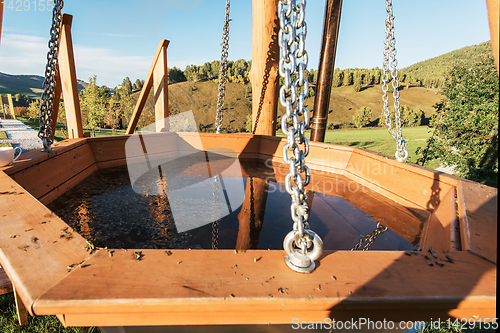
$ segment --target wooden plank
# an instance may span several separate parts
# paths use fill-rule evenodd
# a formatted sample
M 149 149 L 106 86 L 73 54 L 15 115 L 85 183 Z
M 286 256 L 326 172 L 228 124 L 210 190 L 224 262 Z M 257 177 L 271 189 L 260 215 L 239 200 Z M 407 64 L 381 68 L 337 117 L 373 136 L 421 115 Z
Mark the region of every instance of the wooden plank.
M 53 157 L 64 153 L 77 147 L 84 145 L 87 141 L 84 139 L 70 139 L 54 143 L 50 152 L 42 152 L 41 149 L 33 150 L 22 154 L 18 160 L 14 162 L 11 166 L 0 167 L 0 171 L 4 171 L 7 175 L 12 175 L 23 170 L 31 168 L 34 165 L 36 165 Z
M 276 133 L 276 121 L 279 91 L 278 82 L 279 76 L 278 72 L 279 48 L 277 37 L 279 30 L 278 24 L 279 22 L 277 10 L 278 0 L 263 1 L 255 0 L 252 3 L 252 66 L 249 74 L 252 88 L 252 125 L 253 133 L 274 136 Z
M 40 198 L 61 185 L 69 179 L 91 166 L 95 163 L 91 150 L 89 145 L 82 145 L 61 154 L 59 154 L 32 167 L 13 174 L 11 177 L 35 197 Z
M 68 130 L 68 138 L 83 138 L 83 131 L 77 79 L 74 57 L 72 39 L 71 34 L 72 16 L 67 14 L 62 14 L 61 28 L 60 47 L 58 56 L 59 66 L 59 73 L 62 86 Z
M 432 214 L 431 214 L 427 223 L 428 225 L 425 230 L 422 239 L 420 248 L 425 251 L 428 251 L 431 246 L 433 250 L 446 251 L 460 249 L 460 245 L 454 237 L 455 230 L 453 230 L 454 222 L 457 218 L 456 213 L 456 206 L 455 202 L 456 200 L 455 189 L 451 188 L 446 194 Z
M 153 76 L 154 99 L 155 103 L 155 116 L 156 132 L 168 132 L 168 126 L 169 109 L 168 98 L 168 80 L 167 57 L 167 48 L 169 43 L 162 45 L 161 51 L 154 67 Z
M 353 179 L 395 201 L 411 208 L 423 208 L 429 211 L 434 211 L 444 196 L 453 186 L 442 182 L 441 176 L 438 174 L 415 168 L 410 163 L 400 163 L 387 158 L 355 149 L 346 168 L 346 176 Z
M 126 134 L 133 134 L 137 126 L 138 121 L 143 109 L 152 86 L 153 86 L 153 74 L 156 63 L 158 59 L 163 48 L 168 46 L 169 42 L 168 40 L 161 40 L 154 57 L 144 84 L 138 99 L 132 115 L 127 129 Z
M 88 177 L 96 171 L 97 171 L 98 167 L 96 164 L 92 164 L 92 165 L 85 169 L 81 172 L 75 175 L 64 182 L 39 198 L 38 199 L 42 204 L 47 205 L 54 200 L 65 193 L 65 192 L 79 183 Z
M 122 136 L 102 137 L 93 138 L 89 139 L 89 144 L 92 150 L 96 163 L 107 162 L 142 156 L 146 153 L 141 149 L 134 150 L 129 151 L 129 155 L 126 154 L 126 146 L 127 140 L 132 136 L 128 135 L 124 135 Z M 148 155 L 152 155 L 170 152 L 176 150 L 177 137 L 176 133 L 149 133 L 140 135 L 145 139 Z
M 61 238 L 61 231 L 68 226 L 8 176 L 4 172 L 0 172 L 0 232 L 0 263 L 15 286 L 20 297 L 32 315 L 31 304 L 64 277 L 68 274 L 67 269 L 68 265 L 80 262 L 88 258 L 89 254 L 83 249 L 86 242 L 81 236 L 73 232 L 71 239 Z
M 217 324 L 222 322 L 229 324 L 271 323 L 290 323 L 298 315 L 305 320 L 322 320 L 327 317 L 345 316 L 349 318 L 358 315 L 360 310 L 368 317 L 384 314 L 388 320 L 396 312 L 398 320 L 431 319 L 424 316 L 431 314 L 444 320 L 451 314 L 469 318 L 475 315 L 481 318 L 492 315 L 496 309 L 496 265 L 466 252 L 453 253 L 454 264 L 428 266 L 422 254 L 407 256 L 400 252 L 378 251 L 358 252 L 346 251 L 326 252 L 320 260 L 320 266 L 311 274 L 296 274 L 284 264 L 284 252 L 249 250 L 245 252 L 198 250 L 172 250 L 170 257 L 160 250 L 141 250 L 144 258 L 138 262 L 134 257 L 134 250 L 116 250 L 111 257 L 107 251 L 101 250 L 86 262 L 87 266 L 75 270 L 33 304 L 36 315 L 59 313 L 64 315 L 68 325 L 114 325 Z M 438 252 L 440 258 L 445 254 Z
M 13 291 L 12 283 L 11 282 L 6 273 L 4 269 L 0 267 L 0 295 L 8 293 Z
M 464 180 L 461 183 L 461 192 L 459 192 L 459 212 L 463 250 L 469 251 L 477 255 L 487 259 L 495 263 L 497 262 L 497 211 L 498 189 L 472 182 Z

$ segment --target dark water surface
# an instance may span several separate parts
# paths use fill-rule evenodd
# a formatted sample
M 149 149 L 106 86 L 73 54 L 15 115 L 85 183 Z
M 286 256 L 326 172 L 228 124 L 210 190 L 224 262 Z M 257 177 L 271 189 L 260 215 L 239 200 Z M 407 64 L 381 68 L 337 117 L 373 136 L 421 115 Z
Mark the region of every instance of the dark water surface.
M 282 249 L 283 239 L 292 228 L 290 213 L 290 196 L 281 180 L 288 169 L 273 168 L 270 163 L 240 160 L 242 177 L 237 172 L 222 174 L 218 187 L 221 191 L 214 192 L 214 177 L 210 177 L 235 161 L 223 157 L 210 160 L 212 164 L 196 162 L 185 164 L 183 168 L 166 164 L 139 177 L 132 186 L 127 165 L 99 170 L 47 206 L 79 233 L 99 247 L 144 249 L 149 248 L 198 248 L 211 249 L 214 243 L 221 249 Z M 372 194 L 362 191 L 361 186 L 337 175 L 316 176 L 313 172 L 311 184 L 317 179 L 321 180 L 325 194 L 311 191 L 307 193 L 311 205 L 310 226 L 323 240 L 325 250 L 350 250 L 359 240 L 361 235 L 369 234 L 376 228 L 377 220 L 391 228 L 398 208 L 396 203 L 388 205 Z M 378 236 L 370 250 L 413 250 L 418 244 L 421 227 L 406 231 L 390 229 Z M 223 207 L 228 213 L 218 221 L 218 228 L 212 223 L 216 216 L 213 207 Z M 178 200 L 178 192 L 198 184 L 191 192 L 190 199 Z M 371 216 L 356 207 L 372 212 L 377 212 L 377 216 Z M 195 225 L 198 220 L 202 225 Z M 219 206 L 213 203 L 216 199 Z

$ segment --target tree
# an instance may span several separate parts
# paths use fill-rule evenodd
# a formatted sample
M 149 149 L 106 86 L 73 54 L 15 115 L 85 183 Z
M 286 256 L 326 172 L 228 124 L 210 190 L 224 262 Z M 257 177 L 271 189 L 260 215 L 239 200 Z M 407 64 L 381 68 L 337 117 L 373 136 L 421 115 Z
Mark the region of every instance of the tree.
M 334 88 L 338 87 L 342 85 L 343 76 L 342 75 L 342 71 L 339 69 L 335 69 L 334 71 L 332 83 L 332 87 Z
M 344 86 L 348 86 L 353 84 L 353 73 L 350 71 L 345 70 L 343 74 L 343 81 L 342 85 Z
M 179 68 L 175 67 L 168 69 L 168 82 L 169 84 L 186 81 L 186 78 L 183 72 Z
M 370 120 L 372 115 L 372 111 L 370 108 L 366 107 L 361 107 L 356 113 L 353 117 L 354 122 L 356 126 L 360 128 L 370 123 Z
M 110 97 L 109 90 L 106 86 L 100 87 L 97 86 L 96 81 L 97 76 L 94 75 L 94 77 L 89 79 L 89 86 L 80 92 L 81 104 L 82 108 L 84 108 L 87 114 L 87 119 L 88 125 L 93 129 L 100 127 L 104 125 L 104 119 L 106 112 L 106 103 L 108 98 Z M 130 84 L 129 88 L 131 89 L 132 85 L 128 79 L 128 81 Z
M 362 79 L 361 75 L 356 72 L 357 75 L 355 75 L 354 82 L 354 90 L 355 92 L 359 92 L 361 91 L 362 83 Z
M 424 164 L 427 159 L 438 158 L 446 165 L 452 166 L 454 165 L 460 176 L 472 180 L 495 185 L 498 178 L 498 127 L 499 105 L 499 80 L 492 55 L 481 55 L 474 58 L 472 63 L 467 63 L 463 61 L 456 62 L 445 75 L 441 92 L 446 98 L 443 102 L 435 105 L 436 113 L 436 119 L 431 125 L 435 130 L 433 138 L 429 140 L 425 150 L 419 151 L 420 155 L 419 162 Z
M 34 119 L 38 120 L 40 116 L 41 99 L 36 99 L 30 103 L 27 109 L 27 117 L 30 119 Z

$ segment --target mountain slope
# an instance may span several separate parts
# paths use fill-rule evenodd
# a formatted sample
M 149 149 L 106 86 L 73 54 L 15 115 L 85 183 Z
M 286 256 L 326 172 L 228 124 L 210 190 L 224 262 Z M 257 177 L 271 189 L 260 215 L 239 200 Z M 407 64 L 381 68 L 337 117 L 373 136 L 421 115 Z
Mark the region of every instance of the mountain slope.
M 421 62 L 419 62 L 403 69 L 402 72 L 420 80 L 428 79 L 429 80 L 436 80 L 444 78 L 444 74 L 453 63 L 458 60 L 464 60 L 469 62 L 476 57 L 482 54 L 486 54 L 487 53 L 492 54 L 491 42 L 487 41 L 479 44 L 465 47 Z
M 40 97 L 43 91 L 43 87 L 44 77 L 36 75 L 13 75 L 2 73 L 0 71 L 0 94 L 10 94 L 14 95 L 18 93 L 28 96 L 33 97 Z M 78 89 L 81 90 L 89 85 L 83 81 L 78 80 Z

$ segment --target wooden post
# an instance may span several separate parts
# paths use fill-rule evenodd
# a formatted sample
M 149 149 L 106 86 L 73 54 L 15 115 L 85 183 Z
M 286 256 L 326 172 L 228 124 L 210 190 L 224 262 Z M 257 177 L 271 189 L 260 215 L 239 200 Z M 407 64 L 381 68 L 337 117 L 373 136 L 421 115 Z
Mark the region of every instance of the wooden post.
M 268 191 L 268 185 L 264 179 L 248 177 L 245 192 L 244 201 L 242 205 L 240 213 L 238 214 L 239 226 L 237 240 L 235 250 L 257 249 L 258 241 L 259 234 L 262 228 L 265 213 Z M 255 218 L 252 220 L 251 216 Z
M 16 119 L 15 114 L 12 98 L 12 95 L 11 94 L 7 94 L 8 103 L 9 105 L 13 120 L 14 119 Z
M 23 302 L 18 293 L 14 284 L 13 285 L 13 289 L 15 300 L 16 310 L 18 318 L 19 325 L 22 326 L 27 326 L 28 324 L 27 310 Z
M 333 75 L 336 50 L 339 28 L 342 3 L 342 0 L 327 0 L 325 11 L 321 52 L 320 57 L 318 71 L 318 75 L 315 98 L 313 118 L 311 122 L 311 141 L 315 141 L 324 142 L 329 105 L 331 93 L 331 88 Z
M 65 105 L 65 109 L 68 129 L 68 138 L 83 138 L 83 128 L 82 123 L 76 72 L 71 34 L 72 16 L 67 14 L 62 14 L 60 45 L 58 57 L 59 64 L 58 69 L 58 74 L 60 78 Z M 53 125 L 53 132 L 55 132 L 55 125 Z M 57 103 L 56 106 L 58 108 L 59 103 Z
M 168 122 L 166 118 L 169 116 L 168 93 L 168 80 L 167 57 L 167 46 L 162 45 L 161 51 L 158 59 L 154 68 L 153 75 L 154 96 L 155 104 L 155 112 L 156 128 L 156 132 L 168 132 Z
M 166 107 L 167 117 L 168 115 L 168 81 L 166 57 L 166 50 L 169 44 L 169 40 L 162 40 L 160 42 L 155 55 L 144 84 L 135 107 L 127 129 L 126 134 L 133 134 L 137 126 L 138 121 L 141 114 L 154 81 L 154 73 L 158 59 L 162 59 L 160 67 L 164 67 L 164 89 L 161 90 L 163 95 L 156 98 L 156 89 L 155 92 L 155 106 L 156 120 L 158 120 L 157 106 L 161 103 Z M 164 54 L 164 61 L 163 56 L 160 58 L 161 54 Z
M 254 134 L 275 135 L 276 131 L 276 121 L 278 97 L 278 62 L 279 58 L 278 31 L 279 22 L 277 12 L 278 0 L 253 0 L 253 17 L 252 40 L 252 64 L 250 75 L 252 90 L 252 126 Z
M 499 61 L 499 32 L 500 0 L 486 0 L 487 4 L 489 23 L 490 32 L 491 38 L 491 44 L 495 60 L 497 70 L 497 74 L 500 74 Z

